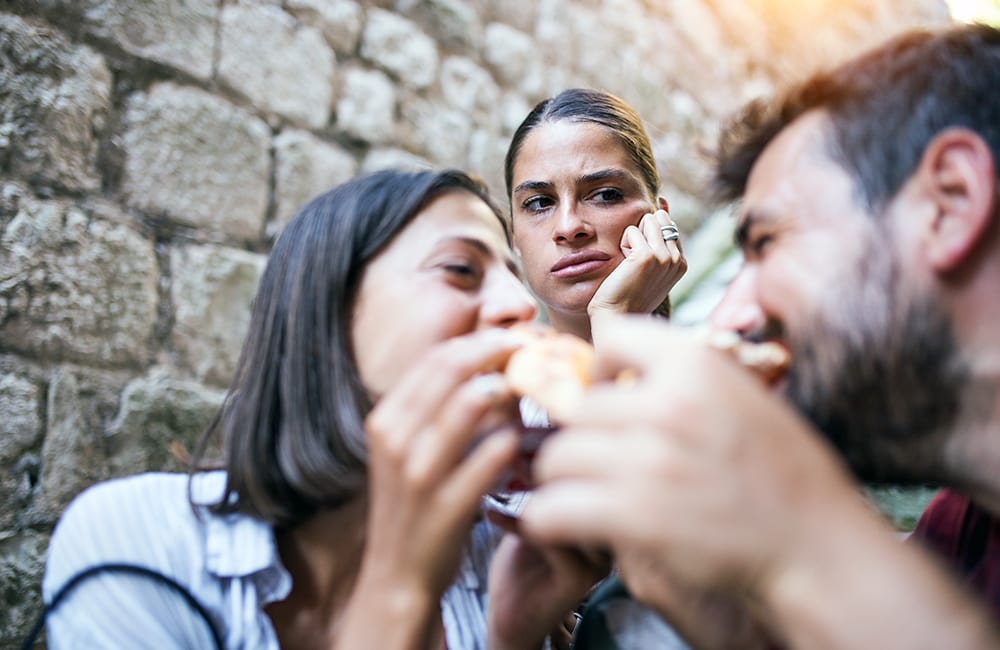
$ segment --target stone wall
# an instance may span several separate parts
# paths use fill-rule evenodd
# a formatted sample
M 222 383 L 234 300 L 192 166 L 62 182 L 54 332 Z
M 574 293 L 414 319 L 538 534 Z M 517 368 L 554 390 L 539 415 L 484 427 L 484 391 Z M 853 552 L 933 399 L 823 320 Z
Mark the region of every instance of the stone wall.
M 38 586 L 48 534 L 68 500 L 94 481 L 151 469 L 176 469 L 169 447 L 174 441 L 190 446 L 218 406 L 237 358 L 255 285 L 274 235 L 307 198 L 359 172 L 395 165 L 457 166 L 479 172 L 502 196 L 502 157 L 512 130 L 535 102 L 563 88 L 580 84 L 618 92 L 645 116 L 675 216 L 688 236 L 692 270 L 686 296 L 726 250 L 731 234 L 726 227 L 700 228 L 708 212 L 698 196 L 706 165 L 699 152 L 712 141 L 720 119 L 745 100 L 825 59 L 843 56 L 908 25 L 947 21 L 943 1 L 828 1 L 722 0 L 106 0 L 6 0 L 0 7 L 0 504 L 0 647 L 12 646 L 40 610 Z

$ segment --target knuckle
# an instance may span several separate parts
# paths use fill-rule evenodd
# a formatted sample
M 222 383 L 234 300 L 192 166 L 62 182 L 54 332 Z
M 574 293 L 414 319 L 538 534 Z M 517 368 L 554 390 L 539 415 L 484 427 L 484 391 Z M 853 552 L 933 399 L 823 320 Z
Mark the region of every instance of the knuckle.
M 404 463 L 401 469 L 401 475 L 405 483 L 417 492 L 425 492 L 436 484 L 437 479 L 430 463 L 411 458 L 408 462 Z

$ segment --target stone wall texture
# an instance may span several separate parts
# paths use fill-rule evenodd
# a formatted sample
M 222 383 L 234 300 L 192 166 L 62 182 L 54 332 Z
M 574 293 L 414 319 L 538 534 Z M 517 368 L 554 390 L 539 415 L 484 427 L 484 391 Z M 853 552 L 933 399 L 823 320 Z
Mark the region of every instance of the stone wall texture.
M 535 102 L 569 86 L 593 86 L 620 94 L 643 115 L 655 146 L 666 195 L 685 234 L 692 270 L 676 300 L 698 305 L 699 286 L 728 254 L 731 229 L 703 203 L 704 152 L 725 116 L 745 101 L 825 61 L 839 59 L 904 28 L 949 21 L 943 0 L 420 0 L 7 0 L 0 4 L 0 647 L 16 646 L 41 608 L 38 589 L 48 535 L 69 499 L 97 480 L 152 469 L 177 469 L 169 447 L 177 441 L 189 448 L 220 404 L 241 345 L 253 292 L 272 240 L 303 201 L 357 173 L 394 165 L 458 166 L 480 173 L 502 197 L 502 157 L 513 129 Z

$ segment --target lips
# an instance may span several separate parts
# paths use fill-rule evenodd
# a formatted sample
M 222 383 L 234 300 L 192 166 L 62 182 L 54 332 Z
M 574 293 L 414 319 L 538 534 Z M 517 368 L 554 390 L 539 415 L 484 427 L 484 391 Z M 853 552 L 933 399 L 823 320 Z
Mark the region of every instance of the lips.
M 562 257 L 551 267 L 550 272 L 555 277 L 564 279 L 576 277 L 594 272 L 604 266 L 612 257 L 607 253 L 594 248 L 570 253 Z

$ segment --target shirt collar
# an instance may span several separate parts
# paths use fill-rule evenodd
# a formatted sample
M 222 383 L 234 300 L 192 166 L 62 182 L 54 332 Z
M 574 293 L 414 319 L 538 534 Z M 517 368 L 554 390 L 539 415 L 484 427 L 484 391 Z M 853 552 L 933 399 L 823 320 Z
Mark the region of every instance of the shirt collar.
M 268 523 L 241 513 L 217 514 L 201 508 L 200 513 L 204 517 L 206 534 L 206 570 L 220 578 L 248 578 L 256 583 L 263 602 L 271 602 L 284 599 L 291 590 L 291 577 L 282 564 L 277 549 L 273 528 Z M 225 472 L 217 471 L 195 475 L 192 480 L 192 497 L 195 504 L 219 503 L 225 489 Z

